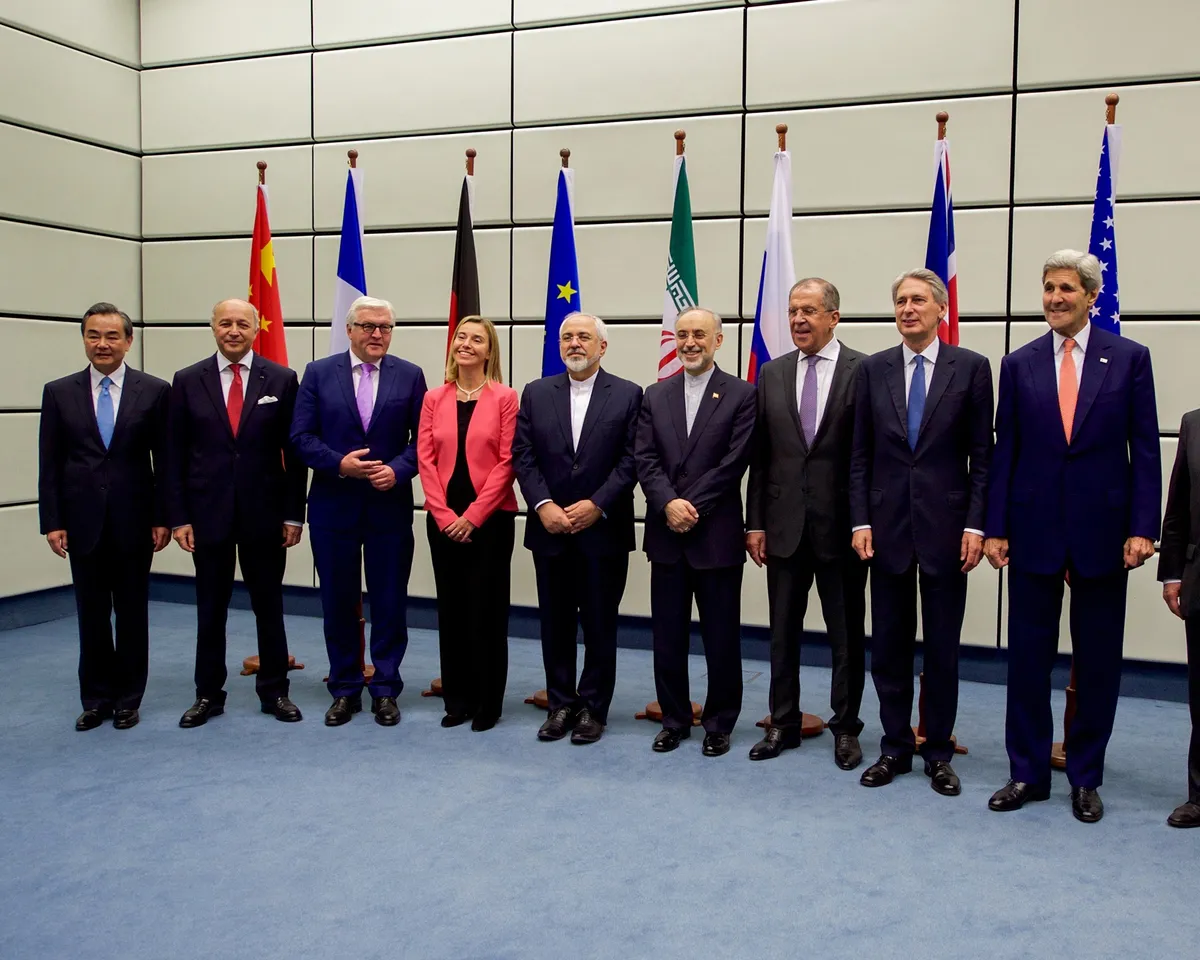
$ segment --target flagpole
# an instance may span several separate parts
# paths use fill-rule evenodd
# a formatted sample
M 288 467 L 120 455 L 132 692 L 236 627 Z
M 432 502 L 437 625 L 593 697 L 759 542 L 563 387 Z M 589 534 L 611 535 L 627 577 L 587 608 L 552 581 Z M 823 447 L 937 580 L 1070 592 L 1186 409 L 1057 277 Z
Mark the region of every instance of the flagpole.
M 938 128 L 937 139 L 940 141 L 946 139 L 946 128 L 949 118 L 949 113 L 945 111 L 941 111 L 937 113 L 935 118 L 938 124 Z
M 782 152 L 786 151 L 786 138 L 788 130 L 788 125 L 785 123 L 780 123 L 775 127 L 778 139 L 778 150 Z

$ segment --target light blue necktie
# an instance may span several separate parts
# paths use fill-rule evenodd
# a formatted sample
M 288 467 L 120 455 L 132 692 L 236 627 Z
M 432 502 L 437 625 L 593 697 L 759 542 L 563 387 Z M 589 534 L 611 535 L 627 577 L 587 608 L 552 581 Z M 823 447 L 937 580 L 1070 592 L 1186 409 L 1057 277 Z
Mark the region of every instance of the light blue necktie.
M 918 354 L 915 358 L 915 366 L 909 392 L 907 415 L 907 429 L 909 446 L 914 452 L 918 442 L 920 427 L 925 407 L 926 395 L 926 386 L 924 368 L 924 358 Z
M 96 410 L 97 425 L 106 450 L 110 446 L 115 424 L 113 401 L 110 389 L 112 382 L 110 378 L 106 376 L 100 382 L 101 387 Z

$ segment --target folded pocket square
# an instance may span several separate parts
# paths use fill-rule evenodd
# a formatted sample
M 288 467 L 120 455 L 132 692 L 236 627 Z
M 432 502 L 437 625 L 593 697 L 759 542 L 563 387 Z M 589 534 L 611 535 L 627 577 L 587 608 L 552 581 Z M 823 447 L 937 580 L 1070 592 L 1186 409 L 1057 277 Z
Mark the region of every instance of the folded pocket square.
M 257 405 L 261 405 L 270 403 L 274 403 L 278 402 L 278 398 L 274 396 L 264 396 L 257 401 Z

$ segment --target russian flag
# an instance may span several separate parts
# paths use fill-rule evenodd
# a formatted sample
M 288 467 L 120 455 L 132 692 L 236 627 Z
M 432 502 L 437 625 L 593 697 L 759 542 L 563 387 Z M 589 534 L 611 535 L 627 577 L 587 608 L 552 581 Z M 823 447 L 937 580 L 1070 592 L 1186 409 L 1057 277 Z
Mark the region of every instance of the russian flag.
M 938 336 L 944 342 L 957 346 L 959 342 L 959 322 L 956 261 L 949 155 L 949 141 L 943 138 L 935 142 L 935 181 L 925 267 L 938 275 L 947 287 L 949 298 L 948 312 L 939 327 Z
M 763 364 L 794 349 L 788 315 L 789 293 L 795 281 L 791 231 L 792 219 L 792 188 L 790 155 L 786 150 L 774 153 L 774 177 L 765 249 L 763 257 L 747 379 L 752 383 L 756 382 L 757 371 Z
M 349 341 L 345 330 L 346 316 L 352 303 L 367 292 L 363 251 L 363 227 L 361 215 L 362 199 L 362 171 L 352 166 L 348 171 L 335 289 L 333 312 L 330 334 L 329 356 L 349 349 Z

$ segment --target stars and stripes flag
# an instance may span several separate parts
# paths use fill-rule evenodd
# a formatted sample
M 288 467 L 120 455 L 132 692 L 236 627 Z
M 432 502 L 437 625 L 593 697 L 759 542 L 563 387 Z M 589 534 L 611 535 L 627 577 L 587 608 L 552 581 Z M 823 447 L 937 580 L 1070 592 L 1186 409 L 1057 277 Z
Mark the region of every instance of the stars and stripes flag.
M 456 234 L 450 298 L 447 343 L 447 356 L 457 324 L 462 317 L 480 314 L 480 294 L 477 262 L 473 234 L 473 175 L 467 174 L 464 178 L 461 190 Z
M 567 315 L 581 310 L 578 267 L 574 237 L 573 204 L 574 171 L 564 166 L 559 172 L 555 211 L 551 239 L 542 363 L 542 377 L 565 372 L 566 368 L 559 349 L 559 332 L 562 322 Z
M 792 186 L 790 154 L 782 149 L 774 154 L 774 175 L 765 249 L 762 263 L 747 379 L 752 383 L 756 382 L 757 370 L 765 363 L 793 349 L 788 313 L 789 292 L 795 281 L 791 231 L 792 223 Z
M 676 155 L 674 162 L 674 199 L 665 285 L 663 321 L 660 336 L 660 355 L 658 365 L 658 380 L 664 380 L 683 370 L 677 355 L 675 324 L 680 313 L 698 304 L 698 296 L 691 210 L 685 156 L 681 153 Z
M 1106 124 L 1102 140 L 1088 251 L 1099 259 L 1102 272 L 1100 293 L 1090 312 L 1090 321 L 1099 327 L 1120 335 L 1118 271 L 1115 235 L 1115 194 L 1121 147 L 1121 127 L 1116 124 Z
M 947 288 L 949 304 L 946 316 L 939 326 L 938 335 L 943 342 L 953 345 L 959 344 L 959 319 L 955 241 L 949 153 L 949 140 L 942 138 L 935 141 L 935 179 L 925 267 L 938 275 Z
M 362 192 L 362 170 L 352 166 L 348 171 L 335 286 L 335 292 L 330 337 L 329 356 L 349 349 L 349 340 L 346 333 L 346 316 L 352 302 L 367 293 L 363 249 Z
M 288 365 L 287 349 L 273 246 L 269 223 L 267 185 L 258 184 L 256 208 L 250 259 L 248 300 L 258 312 L 260 326 L 252 346 L 255 353 L 279 364 Z

